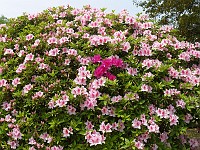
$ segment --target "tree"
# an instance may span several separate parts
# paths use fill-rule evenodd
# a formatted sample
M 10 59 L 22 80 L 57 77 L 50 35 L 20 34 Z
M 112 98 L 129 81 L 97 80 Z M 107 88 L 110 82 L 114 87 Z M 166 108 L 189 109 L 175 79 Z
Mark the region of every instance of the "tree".
M 132 2 L 138 6 L 141 6 L 147 14 L 151 17 L 157 20 L 158 20 L 159 23 L 163 25 L 170 24 L 177 28 L 180 35 L 184 36 L 187 40 L 192 41 L 200 41 L 200 1 L 198 0 L 148 0 L 138 1 L 134 0 L 134 2 Z
M 7 18 L 3 15 L 1 15 L 0 20 L 0 24 L 3 24 L 8 22 L 8 18 Z

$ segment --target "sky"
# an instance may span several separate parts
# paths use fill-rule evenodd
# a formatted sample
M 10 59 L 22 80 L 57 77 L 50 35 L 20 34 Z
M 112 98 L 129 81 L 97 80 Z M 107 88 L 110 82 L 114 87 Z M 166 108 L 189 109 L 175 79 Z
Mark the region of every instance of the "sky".
M 133 0 L 0 0 L 0 15 L 3 15 L 8 18 L 14 18 L 23 15 L 24 12 L 31 14 L 41 12 L 46 9 L 50 7 L 54 7 L 58 6 L 69 5 L 76 8 L 81 8 L 85 5 L 91 4 L 91 7 L 100 8 L 107 8 L 107 11 L 105 12 L 111 12 L 113 9 L 117 13 L 124 9 L 128 10 L 129 14 L 134 16 L 138 13 L 142 12 L 142 9 L 137 7 L 133 5 Z

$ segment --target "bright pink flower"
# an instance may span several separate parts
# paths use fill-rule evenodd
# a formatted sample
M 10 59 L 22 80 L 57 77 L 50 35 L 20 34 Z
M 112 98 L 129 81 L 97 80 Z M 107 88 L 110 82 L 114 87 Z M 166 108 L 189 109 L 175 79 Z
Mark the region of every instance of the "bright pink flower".
M 105 75 L 108 79 L 113 81 L 114 80 L 116 79 L 116 76 L 112 74 L 109 72 L 108 71 Z
M 94 63 L 98 63 L 101 62 L 101 57 L 98 53 L 98 55 L 94 55 L 92 58 L 92 62 Z
M 99 77 L 103 76 L 104 72 L 105 74 L 108 69 L 106 66 L 102 65 L 99 66 L 99 68 L 98 66 L 94 72 L 94 76 L 98 78 L 101 78 Z

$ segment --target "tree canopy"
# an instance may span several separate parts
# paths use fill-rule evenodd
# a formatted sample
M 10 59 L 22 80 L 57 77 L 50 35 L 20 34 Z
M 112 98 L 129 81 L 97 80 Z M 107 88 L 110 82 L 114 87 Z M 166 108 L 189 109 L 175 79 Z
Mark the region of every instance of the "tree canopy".
M 135 0 L 132 2 L 138 6 L 141 6 L 147 14 L 151 17 L 156 19 L 161 25 L 170 24 L 176 27 L 179 31 L 178 33 L 185 37 L 186 37 L 187 40 L 192 41 L 200 41 L 200 1 L 198 0 L 145 0 L 139 1 Z
M 8 21 L 8 17 L 7 19 L 4 15 L 1 15 L 0 18 L 0 24 L 3 24 L 7 22 Z

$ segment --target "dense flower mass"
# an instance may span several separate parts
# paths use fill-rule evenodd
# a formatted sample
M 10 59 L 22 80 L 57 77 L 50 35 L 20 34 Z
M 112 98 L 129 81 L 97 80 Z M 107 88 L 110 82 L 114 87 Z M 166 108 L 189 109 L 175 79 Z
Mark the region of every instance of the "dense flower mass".
M 95 149 L 185 149 L 199 146 L 198 140 L 187 135 L 187 129 L 198 126 L 200 112 L 199 111 L 200 55 L 200 43 L 190 43 L 179 39 L 174 36 L 173 28 L 169 26 L 160 27 L 150 21 L 146 15 L 141 15 L 137 17 L 130 16 L 125 9 L 118 14 L 105 13 L 104 9 L 98 9 L 86 6 L 80 10 L 69 6 L 62 6 L 55 8 L 50 8 L 40 13 L 34 14 L 26 14 L 10 21 L 7 25 L 0 25 L 0 142 L 0 149 L 26 149 L 33 150 L 38 149 L 53 150 L 76 149 L 86 150 Z

